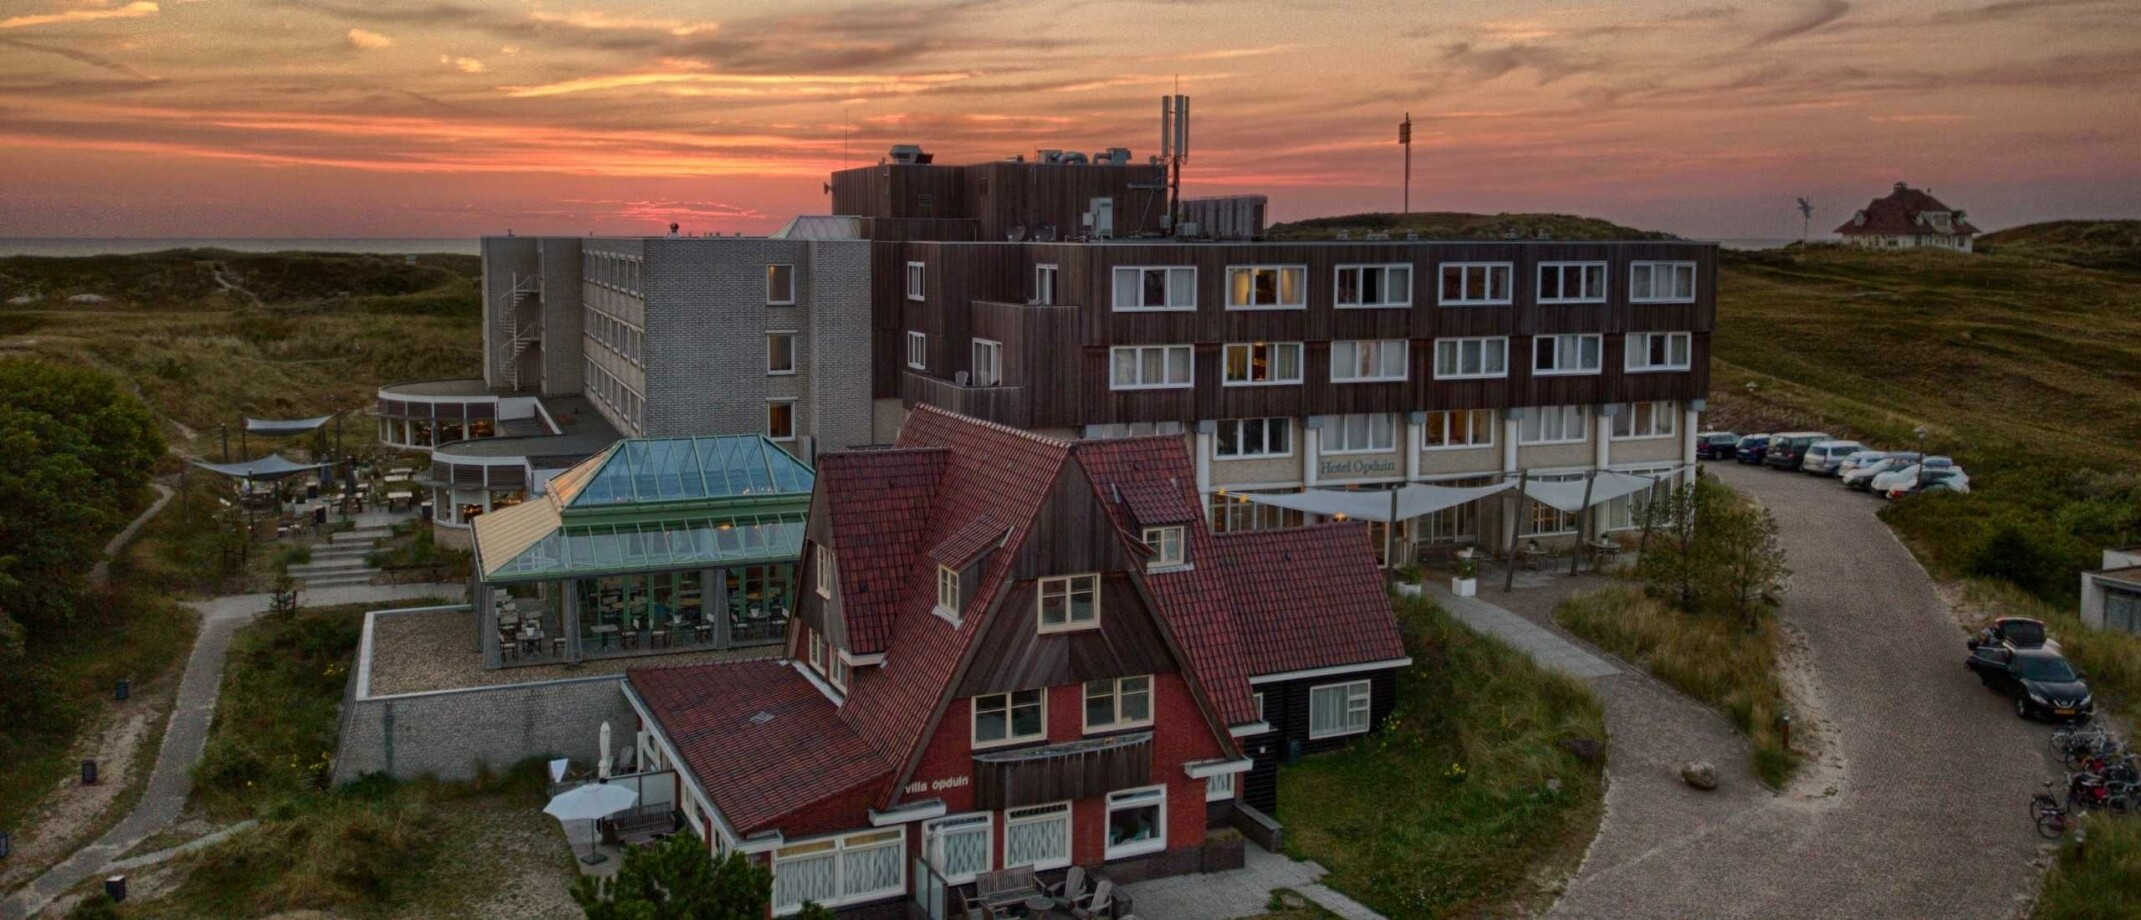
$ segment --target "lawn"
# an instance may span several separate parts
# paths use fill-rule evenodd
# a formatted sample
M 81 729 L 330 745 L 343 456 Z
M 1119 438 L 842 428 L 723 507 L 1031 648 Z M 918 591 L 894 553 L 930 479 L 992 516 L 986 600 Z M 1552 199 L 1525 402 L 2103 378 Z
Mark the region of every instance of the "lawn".
M 2031 917 L 2035 920 L 2104 920 L 2108 918 L 2132 918 L 2141 914 L 2141 821 L 2131 816 L 2095 815 L 2086 820 L 2086 848 L 2077 845 L 2071 837 L 2062 843 L 2059 854 L 2049 871 Z
M 1314 859 L 1331 870 L 1324 882 L 1389 917 L 1450 917 L 1516 901 L 1529 903 L 1539 898 L 1537 876 L 1573 866 L 1596 829 L 1604 787 L 1603 762 L 1585 762 L 1563 745 L 1566 740 L 1605 740 L 1603 709 L 1586 687 L 1571 679 L 1544 671 L 1510 647 L 1468 631 L 1427 601 L 1399 600 L 1397 611 L 1414 664 L 1399 676 L 1397 708 L 1380 733 L 1341 751 L 1310 757 L 1279 772 L 1288 852 L 1298 858 Z

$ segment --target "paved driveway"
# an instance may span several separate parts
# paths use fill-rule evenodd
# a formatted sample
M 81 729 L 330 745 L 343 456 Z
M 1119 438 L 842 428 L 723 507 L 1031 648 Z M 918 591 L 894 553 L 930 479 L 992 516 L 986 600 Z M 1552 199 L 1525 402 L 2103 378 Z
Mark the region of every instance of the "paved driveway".
M 2004 918 L 2018 915 L 2036 887 L 2039 840 L 2024 818 L 2028 796 L 2052 772 L 2044 741 L 2047 729 L 2017 721 L 2003 698 L 1984 691 L 1961 667 L 1962 639 L 1926 575 L 1874 515 L 1879 501 L 1811 476 L 1726 464 L 1714 468 L 1726 481 L 1774 509 L 1795 574 L 1782 615 L 1805 632 L 1824 701 L 1845 760 L 1839 795 L 1801 801 L 1753 791 L 1743 758 L 1719 763 L 1735 788 L 1708 797 L 1677 786 L 1667 778 L 1670 762 L 1646 756 L 1623 720 L 1646 687 L 1618 685 L 1608 702 L 1616 735 L 1607 817 L 1576 879 L 1553 913 L 1568 917 Z

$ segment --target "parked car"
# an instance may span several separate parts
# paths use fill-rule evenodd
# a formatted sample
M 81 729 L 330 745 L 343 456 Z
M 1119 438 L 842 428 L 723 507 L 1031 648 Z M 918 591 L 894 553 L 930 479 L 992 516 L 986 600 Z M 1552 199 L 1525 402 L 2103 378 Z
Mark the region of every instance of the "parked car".
M 1696 441 L 1696 454 L 1698 459 L 1709 460 L 1721 460 L 1733 458 L 1741 439 L 1739 435 L 1730 432 L 1713 431 L 1698 433 Z
M 1920 492 L 1948 491 L 1966 494 L 1970 491 L 1969 478 L 1961 468 L 1953 466 L 1937 467 L 1933 465 L 1934 458 L 1929 458 L 1924 463 L 1877 475 L 1872 482 L 1872 491 L 1893 501 Z
M 1845 440 L 1829 440 L 1815 443 L 1807 448 L 1800 466 L 1801 470 L 1813 475 L 1836 476 L 1845 458 L 1866 449 L 1860 442 Z
M 1739 463 L 1758 465 L 1764 462 L 1771 435 L 1766 433 L 1744 435 L 1735 447 L 1735 458 Z
M 1822 432 L 1791 432 L 1772 435 L 1763 463 L 1774 469 L 1791 471 L 1799 469 L 1807 452 L 1813 445 L 1830 440 L 1830 435 Z
M 1839 477 L 1846 487 L 1854 490 L 1871 492 L 1874 478 L 1881 474 L 1909 467 L 1918 463 L 1922 458 L 1916 453 L 1892 453 L 1885 457 L 1858 465 Z
M 1986 687 L 2011 696 L 2018 717 L 2074 721 L 2087 720 L 2093 716 L 2093 698 L 2083 674 L 2074 670 L 2064 656 L 2045 648 L 2010 648 L 2000 644 L 1986 644 L 1973 639 L 1967 643 L 1970 653 L 1964 664 Z
M 1836 474 L 1839 478 L 1861 467 L 1892 456 L 1893 452 L 1869 449 L 1863 449 L 1846 456 L 1837 466 Z
M 1999 617 L 1982 629 L 1975 638 L 1976 646 L 1992 645 L 2011 650 L 2042 648 L 2049 648 L 2055 651 L 2059 650 L 2057 643 L 2050 640 L 2045 624 L 2040 620 L 2024 617 Z

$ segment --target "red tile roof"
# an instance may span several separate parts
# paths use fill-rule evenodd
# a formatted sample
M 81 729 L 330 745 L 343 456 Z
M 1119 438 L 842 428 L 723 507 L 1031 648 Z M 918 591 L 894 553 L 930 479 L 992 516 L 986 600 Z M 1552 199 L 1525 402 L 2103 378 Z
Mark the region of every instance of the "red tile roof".
M 850 652 L 869 655 L 884 651 L 891 636 L 901 590 L 907 580 L 917 544 L 927 526 L 935 492 L 950 452 L 940 448 L 828 452 L 819 457 L 817 475 L 830 517 L 832 541 Z
M 1924 190 L 1912 189 L 1899 182 L 1889 196 L 1873 200 L 1868 206 L 1833 232 L 1844 235 L 1967 235 L 1980 232 L 1965 220 L 1961 212 L 1955 212 Z M 1944 234 L 1928 223 L 1918 222 L 1918 214 L 1929 212 L 1951 212 L 1953 218 L 1950 231 Z
M 1133 520 L 1140 526 L 1170 525 L 1191 522 L 1202 517 L 1194 490 L 1183 488 L 1183 480 L 1175 480 L 1152 478 L 1119 482 L 1116 487 Z M 1185 481 L 1194 484 L 1194 476 Z
M 1217 565 L 1234 594 L 1234 622 L 1249 657 L 1252 676 L 1395 659 L 1406 654 L 1363 522 L 1348 522 L 1307 527 L 1219 534 Z
M 835 706 L 810 682 L 787 665 L 768 660 L 627 670 L 627 681 L 718 810 L 739 833 L 747 835 L 780 825 L 783 820 L 827 799 L 866 786 L 888 786 L 893 767 L 842 721 Z M 864 826 L 869 818 L 865 809 L 853 815 L 813 815 L 811 823 L 835 827 Z
M 982 515 L 972 520 L 930 550 L 929 555 L 933 562 L 956 569 L 962 569 L 984 550 L 996 545 L 1002 540 L 1008 529 L 989 515 Z

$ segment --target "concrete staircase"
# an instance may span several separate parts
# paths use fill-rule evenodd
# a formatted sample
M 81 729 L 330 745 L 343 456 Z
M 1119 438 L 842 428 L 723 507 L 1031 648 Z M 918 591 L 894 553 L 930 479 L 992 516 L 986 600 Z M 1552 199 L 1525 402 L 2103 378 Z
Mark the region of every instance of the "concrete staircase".
M 391 535 L 389 528 L 373 527 L 334 532 L 326 542 L 313 545 L 310 562 L 288 566 L 288 573 L 305 589 L 369 584 L 379 571 L 366 560 L 379 541 Z

